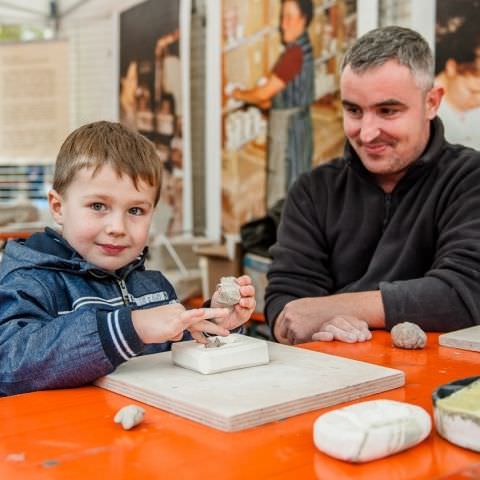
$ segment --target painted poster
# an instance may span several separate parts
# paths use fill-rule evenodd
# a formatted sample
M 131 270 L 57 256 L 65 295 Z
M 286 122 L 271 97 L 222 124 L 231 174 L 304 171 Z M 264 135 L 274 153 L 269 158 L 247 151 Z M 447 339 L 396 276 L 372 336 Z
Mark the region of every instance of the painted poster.
M 26 224 L 22 228 L 37 228 L 44 225 L 44 221 L 40 222 L 41 218 L 49 218 L 47 200 L 47 193 L 51 186 L 53 167 L 59 149 L 69 132 L 69 50 L 68 43 L 64 41 L 36 41 L 32 42 L 6 43 L 0 45 L 0 159 L 0 226 Z
M 349 43 L 356 38 L 356 0 L 313 0 L 310 7 L 304 2 L 273 0 L 223 0 L 219 33 L 222 39 L 220 55 L 221 121 L 221 233 L 238 233 L 242 224 L 265 215 L 267 209 L 286 196 L 287 189 L 301 173 L 338 155 L 342 150 L 344 141 L 338 88 L 339 84 L 338 65 Z M 304 20 L 299 29 L 288 22 L 296 16 Z M 283 82 L 280 87 L 275 83 L 278 78 Z
M 480 0 L 437 0 L 436 7 L 435 54 L 435 60 L 436 82 L 444 88 L 445 93 L 439 111 L 439 115 L 445 126 L 446 139 L 453 143 L 458 143 L 480 149 L 480 137 L 478 133 L 478 125 L 480 121 L 480 33 L 478 26 L 480 19 Z
M 182 71 L 188 72 L 189 0 L 171 0 L 164 2 L 150 0 L 141 3 L 121 13 L 119 25 L 120 43 L 120 86 L 119 103 L 120 121 L 127 126 L 143 134 L 156 145 L 163 168 L 162 189 L 159 207 L 163 220 L 160 233 L 166 233 L 170 235 L 185 233 L 191 231 L 191 189 L 189 140 L 188 89 L 188 74 L 183 76 Z
M 0 96 L 1 100 L 0 115 L 0 164 L 21 165 L 45 164 L 50 165 L 54 163 L 59 149 L 69 131 L 69 98 L 68 77 L 69 67 L 68 43 L 64 41 L 41 41 L 37 42 L 5 44 L 0 45 Z

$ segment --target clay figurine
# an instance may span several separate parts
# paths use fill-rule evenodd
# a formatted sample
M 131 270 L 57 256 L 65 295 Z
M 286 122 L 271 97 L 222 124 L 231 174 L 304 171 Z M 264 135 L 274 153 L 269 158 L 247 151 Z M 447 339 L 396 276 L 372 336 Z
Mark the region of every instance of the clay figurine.
M 240 286 L 237 282 L 234 276 L 228 277 L 222 277 L 220 282 L 217 286 L 217 294 L 216 301 L 220 304 L 226 306 L 226 307 L 235 305 L 239 302 L 241 297 L 240 290 Z

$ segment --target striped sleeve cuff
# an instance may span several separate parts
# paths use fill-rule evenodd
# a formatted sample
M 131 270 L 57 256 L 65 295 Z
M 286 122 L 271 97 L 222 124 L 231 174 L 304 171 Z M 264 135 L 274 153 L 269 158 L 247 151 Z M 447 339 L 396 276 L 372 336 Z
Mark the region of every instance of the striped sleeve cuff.
M 134 328 L 131 317 L 131 311 L 128 307 L 112 311 L 99 311 L 97 314 L 97 322 L 98 330 L 103 348 L 112 365 L 115 367 L 136 356 L 142 352 L 144 345 Z

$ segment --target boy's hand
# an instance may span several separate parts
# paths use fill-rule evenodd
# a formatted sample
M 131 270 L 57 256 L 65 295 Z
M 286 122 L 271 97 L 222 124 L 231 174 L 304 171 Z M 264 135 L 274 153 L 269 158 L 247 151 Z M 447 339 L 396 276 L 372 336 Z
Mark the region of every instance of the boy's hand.
M 215 323 L 229 330 L 235 329 L 249 320 L 255 308 L 255 290 L 249 276 L 244 275 L 235 279 L 240 286 L 240 293 L 241 297 L 238 303 L 230 309 L 228 315 L 222 318 L 215 318 Z M 222 305 L 217 301 L 218 295 L 217 291 L 212 295 L 211 306 L 213 309 Z
M 208 319 L 218 318 L 222 319 L 230 313 L 228 309 L 222 308 L 205 308 L 186 310 L 180 303 L 175 304 L 170 304 L 143 310 L 136 310 L 132 311 L 132 320 L 134 328 L 142 341 L 147 344 L 152 343 L 161 343 L 167 341 L 177 341 L 181 339 L 185 330 L 195 328 L 195 332 L 204 332 L 214 335 L 219 335 L 224 336 L 230 334 L 227 329 L 213 322 Z

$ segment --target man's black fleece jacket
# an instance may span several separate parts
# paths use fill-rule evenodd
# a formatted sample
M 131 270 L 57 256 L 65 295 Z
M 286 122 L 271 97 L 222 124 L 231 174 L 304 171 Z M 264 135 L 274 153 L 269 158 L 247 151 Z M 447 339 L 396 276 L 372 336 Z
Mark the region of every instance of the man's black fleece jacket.
M 268 276 L 269 282 L 266 292 L 265 315 L 272 329 L 276 318 L 287 303 L 298 298 L 324 296 L 338 293 L 380 290 L 385 310 L 387 330 L 399 322 L 410 321 L 429 331 L 449 331 L 480 323 L 480 152 L 445 142 L 441 121 L 437 118 L 432 122 L 431 137 L 425 152 L 411 166 L 392 192 L 387 194 L 378 186 L 348 143 L 343 157 L 318 167 L 300 177 L 289 192 L 279 228 L 277 242 L 270 250 L 273 260 Z

